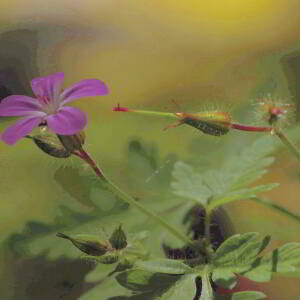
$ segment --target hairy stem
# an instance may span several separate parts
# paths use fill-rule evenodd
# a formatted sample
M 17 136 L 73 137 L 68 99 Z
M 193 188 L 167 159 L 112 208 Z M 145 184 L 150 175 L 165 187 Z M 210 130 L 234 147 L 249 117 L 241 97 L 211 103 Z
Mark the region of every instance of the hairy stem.
M 296 146 L 292 143 L 284 133 L 282 130 L 276 128 L 275 133 L 279 138 L 282 142 L 296 158 L 300 161 L 300 153 Z
M 107 188 L 115 195 L 130 205 L 134 207 L 139 211 L 159 224 L 184 243 L 190 245 L 194 244 L 189 238 L 180 232 L 165 221 L 160 217 L 140 203 L 133 198 L 129 195 L 121 190 L 111 181 L 105 176 L 103 172 L 89 154 L 85 150 L 81 149 L 82 150 L 77 150 L 72 153 L 79 157 L 89 164 L 99 178 L 105 183 Z

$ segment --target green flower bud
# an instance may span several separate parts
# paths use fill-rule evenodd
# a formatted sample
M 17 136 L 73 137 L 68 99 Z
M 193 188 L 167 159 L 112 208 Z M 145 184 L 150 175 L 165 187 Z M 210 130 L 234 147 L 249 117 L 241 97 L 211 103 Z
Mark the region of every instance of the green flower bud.
M 59 158 L 66 158 L 70 156 L 71 156 L 71 152 L 65 149 L 65 148 L 57 138 L 55 135 L 47 134 L 38 134 L 40 135 L 30 136 L 25 136 L 28 138 L 32 139 L 33 141 L 38 147 L 40 149 L 47 154 L 54 157 Z
M 84 145 L 85 140 L 85 136 L 84 131 L 80 131 L 73 135 L 57 135 L 60 141 L 67 151 L 72 152 L 76 150 L 81 150 L 83 145 Z
M 127 245 L 127 239 L 125 234 L 123 230 L 121 224 L 119 227 L 115 229 L 110 238 L 109 241 L 113 248 L 118 250 L 121 249 L 125 248 Z
M 94 256 L 101 256 L 103 255 L 108 251 L 112 249 L 110 243 L 107 241 L 99 239 L 98 237 L 93 235 L 81 234 L 70 236 L 66 235 L 62 233 L 57 233 L 57 236 L 66 239 L 70 240 L 75 246 L 83 252 L 89 255 Z

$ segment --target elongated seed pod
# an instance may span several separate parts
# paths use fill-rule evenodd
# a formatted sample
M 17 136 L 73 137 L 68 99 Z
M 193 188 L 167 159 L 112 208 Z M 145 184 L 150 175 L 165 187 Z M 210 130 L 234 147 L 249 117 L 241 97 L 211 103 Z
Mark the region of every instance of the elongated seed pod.
M 182 123 L 189 125 L 203 132 L 203 133 L 215 136 L 221 136 L 226 134 L 229 132 L 231 125 L 231 117 L 229 113 L 223 112 L 206 112 L 202 113 L 195 114 L 179 113 L 175 114 L 182 119 Z

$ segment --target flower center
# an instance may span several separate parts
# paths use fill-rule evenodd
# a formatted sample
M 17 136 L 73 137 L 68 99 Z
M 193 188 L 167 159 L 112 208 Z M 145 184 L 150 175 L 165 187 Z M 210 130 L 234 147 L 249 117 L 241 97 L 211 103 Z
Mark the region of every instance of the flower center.
M 38 97 L 38 99 L 42 106 L 41 109 L 44 112 L 48 115 L 54 114 L 56 113 L 59 106 L 58 103 L 59 102 L 54 99 L 49 99 L 48 97 L 44 96 L 42 97 Z

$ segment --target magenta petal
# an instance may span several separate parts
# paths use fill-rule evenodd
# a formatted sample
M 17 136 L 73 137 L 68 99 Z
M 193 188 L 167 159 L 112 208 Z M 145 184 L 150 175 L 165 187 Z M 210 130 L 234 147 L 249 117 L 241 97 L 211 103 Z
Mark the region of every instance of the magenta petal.
M 56 73 L 48 76 L 43 77 L 35 78 L 31 81 L 31 86 L 34 93 L 37 97 L 45 97 L 49 100 L 53 100 L 57 98 L 59 95 L 62 88 L 63 83 L 64 79 L 64 74 L 65 73 L 61 72 L 60 73 Z
M 85 97 L 96 96 L 104 95 L 108 94 L 108 88 L 105 83 L 99 80 L 95 79 L 87 79 L 79 82 L 64 90 L 62 94 L 60 95 L 61 101 L 61 105 L 79 98 Z
M 42 117 L 28 117 L 30 118 L 25 118 L 18 121 L 10 127 L 6 128 L 2 135 L 1 134 L 1 139 L 6 143 L 11 145 L 14 144 L 23 137 L 28 134 L 36 127 L 41 123 L 42 119 Z
M 59 110 L 56 114 L 48 116 L 45 119 L 47 122 L 48 127 L 54 132 L 58 134 L 65 135 L 71 135 L 83 129 L 87 123 L 87 119 L 85 114 L 83 112 L 76 108 L 72 107 L 63 107 L 59 109 Z
M 38 100 L 30 97 L 19 95 L 13 95 L 5 98 L 1 101 L 0 106 L 0 116 L 20 116 L 33 115 L 37 112 L 40 112 L 41 108 L 41 105 Z

